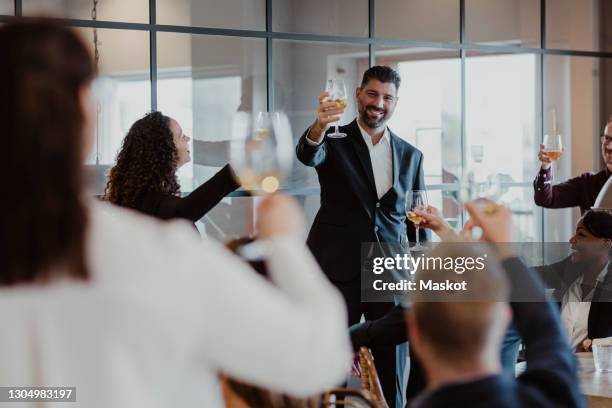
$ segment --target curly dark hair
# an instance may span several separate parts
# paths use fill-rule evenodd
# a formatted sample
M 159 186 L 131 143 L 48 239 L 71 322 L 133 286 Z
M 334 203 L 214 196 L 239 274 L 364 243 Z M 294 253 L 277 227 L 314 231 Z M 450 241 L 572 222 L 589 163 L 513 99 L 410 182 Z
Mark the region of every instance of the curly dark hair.
M 47 282 L 61 275 L 84 280 L 89 277 L 85 253 L 88 218 L 87 207 L 84 201 L 84 171 L 82 164 L 85 153 L 85 132 L 86 114 L 81 103 L 82 92 L 88 88 L 95 75 L 93 59 L 85 46 L 73 31 L 48 20 L 13 21 L 0 28 L 0 95 L 0 119 L 3 129 L 3 157 L 0 161 L 0 173 L 4 174 L 3 189 L 7 194 L 0 204 L 0 286 Z
M 117 156 L 116 164 L 110 171 L 105 191 L 104 198 L 112 203 L 129 208 L 136 208 L 143 195 L 152 192 L 174 195 L 179 195 L 180 188 L 176 175 L 178 154 L 170 127 L 170 118 L 157 111 L 152 111 L 134 123 L 124 139 L 120 150 Z

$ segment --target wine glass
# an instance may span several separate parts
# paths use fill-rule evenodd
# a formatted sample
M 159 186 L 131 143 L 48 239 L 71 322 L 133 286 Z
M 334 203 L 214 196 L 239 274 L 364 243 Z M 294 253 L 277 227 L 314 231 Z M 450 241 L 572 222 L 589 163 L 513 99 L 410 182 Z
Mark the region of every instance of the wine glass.
M 242 111 L 235 114 L 232 125 L 232 138 L 230 144 L 230 163 L 242 188 L 249 191 L 253 195 L 268 195 L 278 191 L 281 182 L 291 170 L 293 158 L 293 141 L 291 129 L 288 119 L 283 112 L 246 112 Z M 265 247 L 257 240 L 239 247 L 238 251 L 246 260 L 257 260 L 265 257 Z
M 428 206 L 427 195 L 426 190 L 414 190 L 406 192 L 405 209 L 407 218 L 414 224 L 416 233 L 416 244 L 408 249 L 421 252 L 427 248 L 420 244 L 419 229 L 420 224 L 426 220 L 421 216 L 415 213 L 416 210 L 426 211 Z
M 544 148 L 543 152 L 552 161 L 551 166 L 551 183 L 554 176 L 554 163 L 559 160 L 563 152 L 563 148 L 562 139 L 561 135 L 552 136 L 548 135 L 544 135 L 543 142 Z
M 273 193 L 278 190 L 281 181 L 291 169 L 293 157 L 293 140 L 290 124 L 285 114 L 280 112 L 238 112 L 234 117 L 232 128 L 232 139 L 230 145 L 230 163 L 236 174 L 239 182 L 244 189 L 249 191 L 254 195 L 265 195 Z
M 340 108 L 345 108 L 347 104 L 347 93 L 345 84 L 343 79 L 328 79 L 326 85 L 326 90 L 329 94 L 327 101 L 331 101 L 337 103 Z M 335 124 L 335 131 L 326 135 L 327 137 L 334 138 L 343 138 L 348 135 L 345 133 L 339 132 L 338 125 L 338 121 Z

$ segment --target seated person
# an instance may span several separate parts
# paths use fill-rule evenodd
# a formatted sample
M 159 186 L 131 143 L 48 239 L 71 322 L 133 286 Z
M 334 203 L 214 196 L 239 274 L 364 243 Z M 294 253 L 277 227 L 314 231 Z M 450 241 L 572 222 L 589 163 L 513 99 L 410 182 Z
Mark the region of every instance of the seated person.
M 574 236 L 570 239 L 572 254 L 560 262 L 536 268 L 541 275 L 547 286 L 554 289 L 553 296 L 560 303 L 562 320 L 568 332 L 571 347 L 579 351 L 584 351 L 583 342 L 588 339 L 602 338 L 612 336 L 612 262 L 610 262 L 612 251 L 612 210 L 588 210 L 578 222 Z
M 544 145 L 540 145 L 540 149 L 538 157 L 541 162 L 541 168 L 533 183 L 534 189 L 534 200 L 537 205 L 546 208 L 565 208 L 578 206 L 583 214 L 593 206 L 600 191 L 612 173 L 612 121 L 608 121 L 601 137 L 601 149 L 603 160 L 605 164 L 604 168 L 596 173 L 592 173 L 588 172 L 558 184 L 553 185 L 551 178 L 551 165 L 552 161 L 545 152 Z
M 485 293 L 496 294 L 491 299 L 482 301 L 430 302 L 416 295 L 407 320 L 410 343 L 427 373 L 428 389 L 413 402 L 413 407 L 535 407 L 550 406 L 579 407 L 585 405 L 579 389 L 575 362 L 564 335 L 556 308 L 545 300 L 544 289 L 537 275 L 526 267 L 503 243 L 512 241 L 512 225 L 510 211 L 499 205 L 494 213 L 488 215 L 467 202 L 466 207 L 472 218 L 467 229 L 477 226 L 483 230 L 482 239 L 492 244 L 503 269 L 503 274 L 493 256 L 488 256 L 486 273 L 480 275 L 479 288 L 488 288 Z M 527 369 L 515 379 L 502 375 L 499 357 L 499 349 L 512 314 L 517 329 L 526 346 Z M 522 295 L 539 301 L 507 303 L 499 300 L 513 298 L 519 282 Z M 417 278 L 440 279 L 444 273 L 424 270 L 417 273 Z

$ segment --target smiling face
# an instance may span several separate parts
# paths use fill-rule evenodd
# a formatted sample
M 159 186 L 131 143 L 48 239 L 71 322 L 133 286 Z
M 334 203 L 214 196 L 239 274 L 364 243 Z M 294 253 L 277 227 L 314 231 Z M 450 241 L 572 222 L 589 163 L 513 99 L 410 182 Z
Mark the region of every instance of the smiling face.
M 612 123 L 608 123 L 604 129 L 604 135 L 601 148 L 602 152 L 603 159 L 606 165 L 611 172 L 612 170 Z
M 393 82 L 382 82 L 375 79 L 371 79 L 362 87 L 356 89 L 356 96 L 358 107 L 358 111 L 362 122 L 371 129 L 379 130 L 385 126 L 387 122 L 391 117 L 397 104 L 397 89 Z
M 190 155 L 189 144 L 190 138 L 183 133 L 182 129 L 176 120 L 170 119 L 169 127 L 172 133 L 174 142 L 177 152 L 178 159 L 177 160 L 177 167 L 180 167 L 190 161 Z
M 569 240 L 572 251 L 571 258 L 573 262 L 583 262 L 604 256 L 609 252 L 610 246 L 610 240 L 594 236 L 583 224 L 583 220 L 581 218 L 577 224 L 575 233 Z

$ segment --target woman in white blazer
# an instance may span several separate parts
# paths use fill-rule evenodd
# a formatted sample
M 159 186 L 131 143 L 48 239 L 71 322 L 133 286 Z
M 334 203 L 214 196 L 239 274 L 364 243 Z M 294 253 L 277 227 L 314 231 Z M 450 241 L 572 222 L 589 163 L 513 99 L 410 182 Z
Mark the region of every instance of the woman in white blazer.
M 299 396 L 317 393 L 342 381 L 350 366 L 350 348 L 346 325 L 346 311 L 340 296 L 322 274 L 300 237 L 303 220 L 296 204 L 287 197 L 273 196 L 259 207 L 259 231 L 269 255 L 267 266 L 274 286 L 267 282 L 218 243 L 197 238 L 186 221 L 163 223 L 134 212 L 91 200 L 84 188 L 82 163 L 92 140 L 91 82 L 95 74 L 88 51 L 72 31 L 43 20 L 11 23 L 0 27 L 0 91 L 0 116 L 4 131 L 2 170 L 8 197 L 1 201 L 0 244 L 0 386 L 45 387 L 75 387 L 76 402 L 66 402 L 66 407 L 191 407 L 212 408 L 222 406 L 218 372 L 261 386 Z M 20 406 L 40 406 L 38 402 Z

